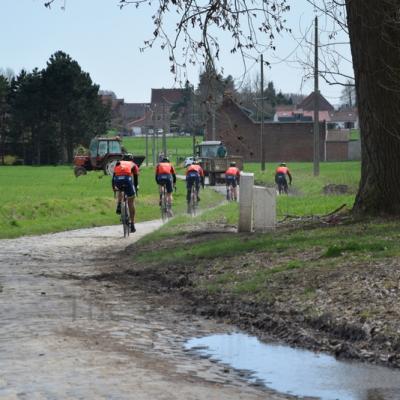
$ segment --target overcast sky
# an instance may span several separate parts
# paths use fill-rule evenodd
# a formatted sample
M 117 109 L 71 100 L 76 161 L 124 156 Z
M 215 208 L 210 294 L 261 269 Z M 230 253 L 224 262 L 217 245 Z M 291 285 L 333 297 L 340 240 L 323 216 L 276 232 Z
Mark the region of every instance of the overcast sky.
M 36 67 L 40 69 L 45 67 L 50 55 L 59 50 L 64 51 L 79 63 L 83 70 L 89 73 L 95 83 L 99 84 L 101 89 L 114 91 L 119 98 L 124 98 L 126 102 L 150 102 L 151 88 L 167 88 L 174 87 L 174 76 L 169 72 L 168 54 L 157 46 L 144 52 L 139 50 L 145 40 L 150 38 L 153 28 L 150 9 L 145 6 L 140 8 L 128 7 L 121 10 L 118 6 L 118 0 L 65 0 L 66 6 L 62 11 L 64 0 L 57 0 L 50 10 L 43 6 L 44 0 L 0 0 L 0 13 L 2 20 L 0 27 L 0 69 L 12 68 L 17 74 L 23 67 L 29 71 Z M 286 93 L 302 93 L 308 95 L 313 89 L 313 79 L 303 82 L 304 72 L 294 60 L 301 56 L 310 55 L 303 43 L 299 45 L 289 34 L 278 40 L 276 54 L 266 53 L 263 58 L 272 61 L 272 69 L 265 69 L 266 80 L 272 80 L 276 88 Z M 292 0 L 292 8 L 288 16 L 288 23 L 293 29 L 295 37 L 301 37 L 299 31 L 305 32 L 312 22 L 315 14 L 306 0 Z M 226 52 L 222 56 L 219 66 L 223 66 L 225 75 L 231 74 L 239 83 L 244 71 L 241 59 Z M 333 104 L 338 104 L 342 88 L 338 86 L 328 86 L 321 79 L 320 86 L 322 94 Z M 196 85 L 200 69 L 199 65 L 188 72 L 190 81 Z M 249 76 L 254 76 L 261 68 L 254 61 L 248 60 Z M 220 43 L 224 49 L 228 49 L 229 45 L 221 34 Z M 345 48 L 342 52 L 349 58 L 349 50 Z M 351 66 L 347 65 L 345 73 L 351 73 Z

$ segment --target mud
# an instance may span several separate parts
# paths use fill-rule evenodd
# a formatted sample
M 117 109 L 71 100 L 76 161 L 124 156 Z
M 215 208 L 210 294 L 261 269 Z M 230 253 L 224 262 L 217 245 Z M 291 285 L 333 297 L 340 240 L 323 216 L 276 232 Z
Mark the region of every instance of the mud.
M 267 253 L 254 252 L 226 260 L 220 258 L 213 260 L 188 260 L 187 264 L 170 265 L 150 264 L 145 265 L 135 262 L 132 251 L 128 270 L 121 273 L 104 276 L 103 279 L 117 282 L 121 285 L 135 285 L 162 297 L 177 309 L 183 312 L 211 318 L 234 325 L 265 340 L 277 340 L 295 346 L 319 352 L 323 351 L 344 359 L 354 359 L 394 367 L 400 367 L 400 310 L 398 306 L 400 293 L 400 260 L 393 258 L 391 262 L 373 260 L 359 264 L 349 261 L 334 268 L 309 269 L 290 271 L 267 283 L 271 299 L 259 300 L 222 291 L 210 293 L 202 289 L 197 283 L 216 273 L 225 265 L 234 274 L 240 272 L 244 265 L 255 264 L 267 268 L 275 266 Z M 200 241 L 212 241 L 214 237 L 224 235 L 223 229 L 228 241 L 232 227 L 216 225 L 203 231 L 201 226 L 196 226 L 197 232 L 179 236 L 180 243 L 196 245 Z M 303 253 L 294 256 L 306 260 L 320 255 Z M 304 290 L 309 287 L 314 288 L 310 297 L 305 296 Z M 149 244 L 139 251 L 151 251 L 153 245 Z M 174 246 L 170 240 L 163 244 L 168 252 L 168 245 Z
M 156 278 L 146 285 L 135 271 L 126 272 L 125 248 L 129 242 L 130 257 L 135 254 L 134 240 L 159 226 L 160 222 L 137 224 L 137 233 L 127 241 L 121 238 L 120 227 L 107 227 L 74 231 L 56 234 L 0 241 L 0 299 L 1 305 L 0 322 L 0 399 L 166 399 L 248 399 L 288 399 L 292 397 L 277 394 L 245 382 L 239 373 L 205 358 L 201 358 L 185 351 L 183 344 L 188 338 L 216 333 L 232 332 L 236 327 L 199 316 L 216 312 L 200 312 L 195 315 L 184 311 L 175 296 L 159 296 L 172 286 L 180 289 L 179 296 L 189 283 L 184 274 L 178 273 L 174 279 L 161 282 Z M 204 304 L 204 299 L 198 298 L 198 304 Z

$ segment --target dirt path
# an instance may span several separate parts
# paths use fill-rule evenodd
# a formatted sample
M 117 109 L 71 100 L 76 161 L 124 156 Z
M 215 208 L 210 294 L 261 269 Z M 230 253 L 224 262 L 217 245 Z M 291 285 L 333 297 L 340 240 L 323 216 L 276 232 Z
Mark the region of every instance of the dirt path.
M 154 300 L 152 294 L 139 291 L 123 292 L 118 285 L 95 278 L 109 267 L 118 268 L 118 254 L 129 243 L 160 226 L 160 221 L 137 224 L 137 233 L 127 241 L 120 238 L 120 226 L 80 230 L 56 234 L 0 241 L 0 399 L 7 399 L 186 399 L 266 399 L 275 400 L 288 398 L 245 383 L 235 371 L 184 351 L 182 344 L 187 338 L 218 332 L 228 332 L 234 328 L 195 317 L 180 314 Z

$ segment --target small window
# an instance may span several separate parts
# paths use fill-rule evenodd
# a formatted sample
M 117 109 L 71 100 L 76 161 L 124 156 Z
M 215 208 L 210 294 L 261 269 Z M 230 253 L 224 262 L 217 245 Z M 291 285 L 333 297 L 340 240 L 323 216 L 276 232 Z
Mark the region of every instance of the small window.
M 97 140 L 93 140 L 90 144 L 90 153 L 92 157 L 93 157 L 97 156 L 97 152 L 98 142 Z
M 120 142 L 116 141 L 110 141 L 109 144 L 109 153 L 121 153 L 121 147 Z
M 99 156 L 103 156 L 107 154 L 107 142 L 105 141 L 100 141 L 99 144 L 98 150 L 98 154 Z

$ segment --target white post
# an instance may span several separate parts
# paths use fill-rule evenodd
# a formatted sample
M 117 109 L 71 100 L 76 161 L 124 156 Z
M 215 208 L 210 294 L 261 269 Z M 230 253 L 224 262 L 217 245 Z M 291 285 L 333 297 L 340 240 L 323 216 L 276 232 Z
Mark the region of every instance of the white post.
M 254 186 L 253 202 L 254 204 L 254 230 L 257 232 L 264 232 L 270 230 L 274 230 L 276 225 L 276 188 L 269 188 L 258 186 Z
M 254 173 L 247 173 L 241 172 L 240 177 L 239 203 L 239 219 L 238 232 L 251 232 L 253 223 L 253 195 L 254 177 Z

